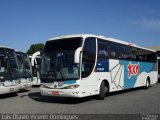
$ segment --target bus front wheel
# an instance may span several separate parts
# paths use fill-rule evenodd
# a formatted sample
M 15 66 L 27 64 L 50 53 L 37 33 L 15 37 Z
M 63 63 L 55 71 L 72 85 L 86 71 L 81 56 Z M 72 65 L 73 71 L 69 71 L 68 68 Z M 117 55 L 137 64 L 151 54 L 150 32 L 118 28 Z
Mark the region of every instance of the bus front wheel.
M 105 81 L 103 81 L 100 86 L 99 96 L 98 94 L 97 97 L 97 98 L 101 100 L 104 100 L 107 92 L 108 92 L 108 88 L 104 82 Z

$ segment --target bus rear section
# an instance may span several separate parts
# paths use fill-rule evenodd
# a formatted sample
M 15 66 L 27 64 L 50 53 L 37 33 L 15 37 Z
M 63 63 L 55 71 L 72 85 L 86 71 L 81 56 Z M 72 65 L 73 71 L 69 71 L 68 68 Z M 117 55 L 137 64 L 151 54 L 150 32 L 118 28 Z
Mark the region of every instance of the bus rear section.
M 18 65 L 17 59 L 14 49 L 6 47 L 1 47 L 0 45 L 0 94 L 4 94 L 9 93 L 18 92 L 20 89 L 20 77 Z
M 73 35 L 63 36 L 51 39 L 46 42 L 45 47 L 43 52 L 41 74 L 41 94 L 47 96 L 53 96 L 76 97 L 83 97 L 96 95 L 100 99 L 104 99 L 106 94 L 116 91 L 134 88 L 144 86 L 148 87 L 153 84 L 157 83 L 157 67 L 156 52 L 151 50 L 147 49 L 122 41 L 116 39 L 108 38 L 101 36 L 86 34 L 82 35 Z

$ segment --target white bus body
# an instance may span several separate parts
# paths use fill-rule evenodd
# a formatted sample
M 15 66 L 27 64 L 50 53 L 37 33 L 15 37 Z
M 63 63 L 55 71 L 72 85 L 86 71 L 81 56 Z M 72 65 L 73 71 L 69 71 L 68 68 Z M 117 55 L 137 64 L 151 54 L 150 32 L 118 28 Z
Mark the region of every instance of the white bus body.
M 0 46 L 0 94 L 4 94 L 9 93 L 18 92 L 20 89 L 20 77 L 18 65 L 17 59 L 14 49 L 2 46 Z
M 30 55 L 32 67 L 33 79 L 33 86 L 36 85 L 40 85 L 41 81 L 40 83 L 40 75 L 41 61 L 42 59 L 40 55 L 40 54 L 39 50 L 38 52 L 35 52 L 31 57 Z
M 21 90 L 28 89 L 32 86 L 33 77 L 32 76 L 32 68 L 29 58 L 27 54 L 21 51 L 16 51 L 17 58 L 18 60 L 18 64 L 20 72 L 21 80 L 21 87 L 20 88 Z
M 104 99 L 106 93 L 116 91 L 128 89 L 137 87 L 146 86 L 147 88 L 151 85 L 157 83 L 157 68 L 156 51 L 140 47 L 130 43 L 111 38 L 108 38 L 101 36 L 86 34 L 82 35 L 72 35 L 64 36 L 53 38 L 46 42 L 43 53 L 42 61 L 41 76 L 41 94 L 45 96 L 52 96 L 75 97 L 82 97 L 96 95 L 101 99 Z

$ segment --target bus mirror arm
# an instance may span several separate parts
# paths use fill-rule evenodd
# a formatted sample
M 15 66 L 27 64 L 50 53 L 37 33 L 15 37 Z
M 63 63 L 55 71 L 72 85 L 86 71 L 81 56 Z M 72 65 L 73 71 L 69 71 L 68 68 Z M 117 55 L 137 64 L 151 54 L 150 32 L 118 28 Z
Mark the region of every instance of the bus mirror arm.
M 76 49 L 74 57 L 74 63 L 80 63 L 80 55 L 82 51 L 83 53 L 82 47 L 80 47 Z

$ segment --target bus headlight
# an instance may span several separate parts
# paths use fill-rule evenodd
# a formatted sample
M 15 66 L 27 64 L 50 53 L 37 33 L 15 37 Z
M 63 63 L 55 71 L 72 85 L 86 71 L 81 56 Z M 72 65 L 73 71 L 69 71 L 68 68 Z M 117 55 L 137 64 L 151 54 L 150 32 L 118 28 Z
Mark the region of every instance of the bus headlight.
M 40 87 L 42 88 L 46 88 L 53 89 L 45 85 L 41 84 Z
M 79 85 L 72 85 L 68 86 L 61 89 L 74 89 L 79 87 Z

